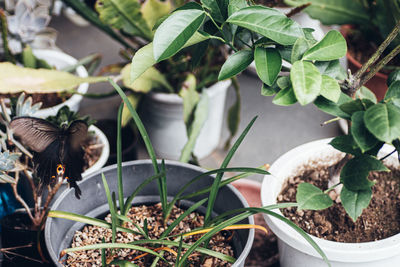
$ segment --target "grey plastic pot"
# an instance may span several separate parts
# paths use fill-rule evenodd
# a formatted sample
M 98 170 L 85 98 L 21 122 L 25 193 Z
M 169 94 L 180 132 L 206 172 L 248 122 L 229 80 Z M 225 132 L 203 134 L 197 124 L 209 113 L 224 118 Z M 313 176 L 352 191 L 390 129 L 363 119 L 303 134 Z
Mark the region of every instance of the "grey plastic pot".
M 80 200 L 76 199 L 74 195 L 74 191 L 70 189 L 63 192 L 53 205 L 51 209 L 71 212 L 92 217 L 104 217 L 108 210 L 108 205 L 101 178 L 101 173 L 104 173 L 111 191 L 117 192 L 117 169 L 115 164 L 104 168 L 84 179 L 79 185 L 82 191 L 82 195 Z M 48 218 L 45 227 L 45 240 L 48 251 L 53 263 L 57 266 L 62 266 L 57 259 L 61 251 L 70 246 L 75 231 L 83 228 L 84 224 L 64 219 L 54 218 Z M 193 165 L 172 161 L 166 161 L 167 184 L 169 196 L 174 196 L 184 184 L 196 176 L 205 172 L 205 170 Z M 150 160 L 140 160 L 123 163 L 122 174 L 124 178 L 124 195 L 128 196 L 143 180 L 155 174 Z M 248 207 L 247 202 L 237 189 L 230 185 L 228 185 L 220 189 L 214 208 L 215 215 L 220 214 L 226 211 L 239 208 Z M 254 229 L 249 230 L 239 230 L 234 243 L 235 256 L 237 259 L 233 266 L 236 267 L 244 266 L 244 262 L 252 246 L 254 235 Z M 138 195 L 133 202 L 135 204 L 142 204 L 159 202 L 157 183 L 154 181 L 144 188 Z M 212 184 L 214 176 L 207 176 L 190 186 L 184 193 L 189 193 L 208 186 Z M 187 207 L 209 195 L 204 194 L 182 202 L 183 207 Z M 254 223 L 253 216 L 239 223 Z M 198 210 L 201 213 L 205 211 L 204 207 Z

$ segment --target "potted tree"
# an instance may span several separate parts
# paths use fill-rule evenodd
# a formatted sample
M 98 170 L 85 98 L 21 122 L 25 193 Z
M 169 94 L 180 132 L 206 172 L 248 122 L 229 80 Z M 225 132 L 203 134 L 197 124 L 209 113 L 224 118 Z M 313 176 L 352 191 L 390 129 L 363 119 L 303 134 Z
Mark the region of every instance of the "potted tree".
M 346 38 L 348 44 L 349 50 L 346 56 L 347 57 L 350 70 L 354 73 L 362 67 L 373 54 L 379 45 L 389 33 L 396 23 L 400 14 L 400 10 L 398 1 L 386 1 L 382 0 L 374 1 L 319 1 L 287 0 L 286 2 L 293 6 L 298 6 L 306 3 L 312 4 L 304 10 L 307 13 L 313 18 L 318 20 L 325 25 L 343 25 L 341 30 Z M 388 87 L 387 82 L 388 74 L 399 66 L 399 58 L 395 58 L 365 84 L 366 86 L 373 91 L 379 100 L 382 100 Z M 399 44 L 400 39 L 397 36 L 390 46 L 393 48 Z M 342 11 L 347 9 L 347 13 Z
M 235 53 L 229 57 L 222 67 L 218 78 L 223 79 L 235 75 L 245 68 L 255 58 L 258 75 L 264 84 L 261 92 L 265 95 L 275 95 L 273 103 L 281 105 L 290 105 L 298 102 L 302 105 L 313 103 L 320 109 L 339 118 L 344 118 L 351 121 L 351 131 L 348 135 L 335 138 L 331 144 L 336 148 L 348 154 L 337 163 L 330 161 L 334 165 L 332 172 L 332 186 L 325 192 L 312 185 L 304 184 L 298 188 L 296 200 L 298 209 L 324 209 L 333 203 L 327 192 L 333 192 L 340 194 L 344 212 L 340 216 L 348 216 L 346 220 L 356 220 L 371 200 L 373 182 L 366 178 L 371 170 L 382 171 L 387 169 L 378 154 L 386 141 L 398 149 L 399 128 L 398 119 L 400 112 L 397 102 L 397 76 L 395 72 L 390 82 L 391 86 L 383 101 L 377 102 L 375 96 L 363 86 L 374 74 L 400 52 L 398 48 L 391 50 L 378 62 L 380 55 L 396 37 L 400 27 L 399 22 L 368 62 L 356 74 L 347 76 L 345 72 L 340 66 L 338 59 L 344 56 L 347 50 L 345 39 L 338 31 L 330 31 L 318 43 L 310 34 L 309 30 L 303 29 L 280 13 L 262 6 L 249 6 L 244 2 L 237 1 L 226 6 L 229 16 L 222 22 L 213 21 L 220 30 L 230 26 L 241 27 L 260 34 L 264 37 L 255 41 L 252 46 L 240 50 L 233 46 Z M 202 24 L 191 25 L 186 24 L 176 28 L 171 27 L 172 23 L 176 25 L 181 16 L 196 18 L 198 16 L 211 17 L 215 9 L 206 6 L 201 9 L 194 10 L 176 11 L 165 20 L 157 29 L 151 51 L 146 51 L 156 62 L 167 58 L 182 48 L 184 43 L 197 33 Z M 292 64 L 288 75 L 279 75 L 282 59 Z M 298 254 L 309 258 L 310 251 L 306 249 L 299 252 L 304 244 L 294 247 Z M 329 248 L 325 247 L 334 264 L 338 260 L 337 253 Z M 323 259 L 314 257 L 307 266 L 320 266 Z M 394 256 L 394 254 L 384 256 L 376 251 L 370 250 L 370 254 L 377 255 L 374 259 Z M 297 259 L 292 261 L 281 261 L 286 266 L 292 266 L 302 261 Z M 232 45 L 227 37 L 222 35 L 222 41 Z M 347 249 L 360 247 L 356 244 L 348 244 Z M 392 243 L 392 239 L 383 239 L 381 243 Z M 268 188 L 268 179 L 264 179 L 264 188 Z M 395 244 L 389 251 L 396 251 Z M 351 253 L 362 253 L 353 249 Z M 179 34 L 184 31 L 185 37 Z M 335 242 L 328 243 L 333 247 Z M 352 261 L 343 257 L 344 261 Z M 213 35 L 205 38 L 215 38 Z M 161 43 L 157 41 L 160 36 Z M 383 259 L 385 263 L 390 261 Z

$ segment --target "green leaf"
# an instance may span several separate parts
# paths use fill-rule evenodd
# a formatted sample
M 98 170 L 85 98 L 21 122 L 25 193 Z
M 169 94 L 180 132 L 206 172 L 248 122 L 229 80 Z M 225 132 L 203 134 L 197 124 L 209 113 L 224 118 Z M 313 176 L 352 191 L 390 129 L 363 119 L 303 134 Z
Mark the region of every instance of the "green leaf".
M 99 14 L 100 20 L 105 23 L 108 24 L 117 29 L 121 29 L 127 33 L 145 38 L 147 40 L 152 40 L 152 33 L 146 22 L 143 17 L 140 10 L 141 6 L 138 0 L 98 0 L 95 6 L 96 10 Z
M 220 23 L 224 22 L 227 17 L 228 7 L 228 5 L 229 1 L 225 0 L 201 0 L 202 5 L 207 9 L 209 10 L 212 18 L 216 21 Z
M 132 59 L 131 78 L 131 82 L 134 81 L 148 69 L 152 66 L 158 62 L 154 59 L 153 48 L 153 43 L 149 43 L 137 51 Z M 206 35 L 196 32 L 186 43 L 183 48 L 199 43 L 206 40 L 210 39 L 210 35 Z
M 346 70 L 341 66 L 339 60 L 333 60 L 331 61 L 318 61 L 313 64 L 319 69 L 319 70 L 321 74 L 326 75 L 338 80 L 344 80 L 347 76 Z
M 193 74 L 189 74 L 186 79 L 183 83 L 182 87 L 179 93 L 183 100 L 183 115 L 186 126 L 188 128 L 192 119 L 193 112 L 196 106 L 200 99 L 199 93 L 196 90 L 196 78 Z
M 4 94 L 12 94 L 24 91 L 29 94 L 40 93 L 48 93 L 61 92 L 71 90 L 83 83 L 94 83 L 107 81 L 108 77 L 79 77 L 66 72 L 54 70 L 40 69 L 35 69 L 20 67 L 8 62 L 0 63 L 0 91 Z
M 34 70 L 37 66 L 36 62 L 36 58 L 34 55 L 30 46 L 27 46 L 23 49 L 22 54 L 22 60 L 24 67 L 30 68 L 34 68 Z
M 298 209 L 300 210 L 304 209 L 311 210 L 321 210 L 330 207 L 333 203 L 332 199 L 320 189 L 312 184 L 306 183 L 302 183 L 298 185 L 296 196 L 296 201 L 298 204 Z
M 310 48 L 304 53 L 303 60 L 311 60 L 326 61 L 338 59 L 346 55 L 347 49 L 346 41 L 339 31 L 331 30 L 325 35 L 323 39 L 314 45 Z
M 320 93 L 322 80 L 322 76 L 316 67 L 312 63 L 303 61 L 296 61 L 292 66 L 290 73 L 290 77 L 295 94 L 297 99 L 301 105 L 305 105 L 310 103 L 315 100 Z
M 329 76 L 325 75 L 322 75 L 321 91 L 320 94 L 325 97 L 325 98 L 334 102 L 336 102 L 338 101 L 340 97 L 341 91 L 340 87 L 337 81 Z
M 343 152 L 354 155 L 360 155 L 361 153 L 361 151 L 359 147 L 355 141 L 352 135 L 344 135 L 342 136 L 338 136 L 333 139 L 329 144 L 336 149 Z
M 206 92 L 203 92 L 194 112 L 194 116 L 193 121 L 189 128 L 188 133 L 188 140 L 184 147 L 183 147 L 179 161 L 184 162 L 188 162 L 190 159 L 190 157 L 196 143 L 197 137 L 198 137 L 205 122 L 208 116 L 208 112 L 209 108 L 208 109 L 209 101 L 208 96 Z
M 106 195 L 111 215 L 112 222 L 111 226 L 112 232 L 112 241 L 114 244 L 116 237 L 116 227 L 119 226 L 118 221 L 117 214 L 116 216 L 117 212 L 115 209 L 115 208 L 111 195 L 108 184 L 104 175 L 104 173 L 102 173 L 102 177 L 103 185 Z
M 367 155 L 361 155 L 353 158 L 349 160 L 343 168 L 340 175 L 340 179 L 341 181 L 347 189 L 354 191 L 362 190 L 366 190 L 373 186 L 375 182 L 369 181 L 368 176 L 370 171 L 390 171 L 383 164 L 382 162 L 375 158 L 371 156 Z
M 277 104 L 275 105 L 288 106 L 294 104 L 298 101 L 297 100 L 292 87 L 286 87 L 288 88 L 283 89 L 276 94 L 276 95 L 272 101 L 272 103 Z
M 345 187 L 343 187 L 341 191 L 340 198 L 343 206 L 347 213 L 352 219 L 354 221 L 356 221 L 358 217 L 362 214 L 363 209 L 367 208 L 369 204 L 372 197 L 372 192 L 371 188 L 370 188 L 363 190 L 354 191 L 350 190 Z
M 282 59 L 279 52 L 274 48 L 270 48 L 256 47 L 254 54 L 255 63 L 256 67 L 256 71 L 261 80 L 266 84 L 270 86 L 274 83 L 277 78 L 282 66 Z
M 132 117 L 126 105 L 124 105 L 122 112 L 122 119 L 121 123 L 122 127 L 124 127 L 128 125 L 128 123 L 132 118 Z M 131 93 L 127 98 L 130 103 L 135 109 L 137 108 L 139 103 L 142 96 L 141 94 L 137 94 Z
M 274 9 L 261 6 L 253 6 L 249 7 L 243 8 L 229 16 L 227 20 L 228 23 L 234 24 L 258 33 L 282 45 L 293 45 L 298 38 L 304 36 L 302 29 L 296 22 L 288 18 L 282 13 Z
M 350 116 L 339 108 L 340 105 L 349 101 L 352 101 L 352 98 L 341 92 L 340 97 L 337 103 L 335 103 L 327 99 L 322 96 L 320 96 L 314 101 L 314 105 L 319 109 L 324 112 L 344 119 L 350 119 Z
M 186 43 L 197 31 L 202 23 L 205 17 L 205 12 L 201 10 L 193 9 L 187 10 L 181 10 L 177 11 L 172 14 L 160 25 L 155 33 L 153 43 L 153 47 L 154 57 L 156 61 L 160 61 L 170 57 L 176 53 L 183 48 Z
M 365 125 L 364 120 L 364 111 L 357 111 L 352 115 L 351 122 L 352 120 L 351 128 L 351 132 L 353 136 L 355 141 L 358 145 L 363 153 L 370 150 L 375 147 L 378 143 L 379 142 L 368 130 Z
M 247 68 L 253 60 L 253 51 L 251 50 L 241 50 L 229 56 L 228 58 L 221 68 L 220 72 L 219 73 L 218 80 L 224 80 L 233 77 Z
M 261 91 L 261 95 L 266 96 L 272 96 L 276 94 L 276 93 L 280 91 L 280 90 L 277 84 L 275 83 L 271 86 L 269 86 L 265 84 L 262 85 Z
M 147 0 L 142 4 L 141 9 L 142 15 L 147 24 L 150 29 L 154 29 L 153 28 L 158 20 L 165 16 L 169 14 L 172 9 L 172 6 L 170 0 L 165 1 L 155 0 Z
M 392 71 L 389 75 L 387 81 L 387 85 L 390 87 L 392 83 L 397 82 L 395 81 L 400 81 L 400 70 L 394 70 L 396 71 Z
M 282 76 L 278 78 L 276 82 L 278 86 L 280 89 L 284 89 L 290 87 L 291 85 L 290 77 L 288 76 Z
M 363 86 L 358 90 L 357 90 L 356 94 L 356 98 L 365 99 L 367 99 L 373 103 L 377 103 L 377 99 L 375 95 L 371 90 L 364 86 Z
M 228 6 L 228 16 L 230 16 L 235 12 L 239 10 L 248 6 L 246 0 L 230 0 Z
M 340 109 L 350 115 L 358 111 L 364 111 L 368 109 L 370 107 L 374 105 L 375 104 L 368 99 L 355 99 L 357 100 L 353 100 L 340 105 Z
M 295 62 L 301 59 L 303 55 L 310 47 L 309 41 L 305 38 L 302 37 L 297 39 L 293 46 L 292 52 L 291 54 L 291 58 L 290 62 Z
M 390 102 L 394 104 L 395 106 L 400 107 L 400 81 L 396 81 L 392 82 L 387 91 L 384 98 L 385 102 Z
M 390 143 L 394 140 L 400 137 L 400 109 L 392 104 L 388 103 L 384 104 L 383 103 L 379 103 L 367 109 L 364 116 L 365 124 L 367 128 L 374 136 L 380 140 L 385 142 Z
M 174 90 L 167 80 L 165 76 L 158 71 L 155 67 L 151 67 L 148 69 L 139 77 L 131 84 L 131 64 L 127 64 L 121 71 L 123 85 L 128 88 L 132 89 L 133 91 L 142 93 L 146 93 L 156 88 L 165 88 L 169 92 L 173 92 Z

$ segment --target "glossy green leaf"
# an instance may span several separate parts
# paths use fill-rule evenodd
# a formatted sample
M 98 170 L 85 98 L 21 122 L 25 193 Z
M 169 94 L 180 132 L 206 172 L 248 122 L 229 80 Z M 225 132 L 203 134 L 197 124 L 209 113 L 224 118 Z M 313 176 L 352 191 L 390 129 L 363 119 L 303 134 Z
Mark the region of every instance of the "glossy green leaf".
M 208 95 L 204 91 L 198 103 L 194 112 L 194 116 L 193 121 L 188 130 L 188 139 L 187 143 L 183 147 L 179 161 L 184 162 L 188 162 L 190 159 L 190 157 L 196 143 L 197 137 L 198 137 L 205 122 L 208 117 L 208 113 L 209 107 L 208 109 L 209 102 Z
M 221 68 L 221 69 L 219 73 L 218 80 L 224 80 L 233 77 L 247 68 L 253 60 L 253 54 L 252 50 L 241 50 L 229 56 L 228 58 Z
M 377 145 L 379 141 L 369 132 L 365 125 L 364 120 L 364 111 L 357 111 L 352 115 L 351 122 L 352 120 L 351 128 L 351 132 L 355 141 L 358 145 L 363 153 L 364 152 L 365 152 L 372 149 L 373 148 Z
M 320 94 L 329 100 L 336 102 L 338 101 L 340 97 L 341 91 L 340 87 L 337 81 L 329 76 L 326 75 L 322 75 L 321 91 Z
M 339 99 L 337 103 L 331 101 L 327 99 L 322 96 L 320 96 L 314 101 L 314 105 L 319 109 L 324 112 L 344 119 L 350 119 L 350 115 L 342 111 L 339 107 L 340 105 L 349 101 L 352 101 L 352 98 L 343 93 L 341 93 Z
M 140 2 L 137 0 L 98 0 L 95 6 L 96 10 L 99 14 L 100 20 L 105 23 L 117 29 L 121 29 L 126 32 L 130 34 L 136 35 L 144 38 L 147 40 L 152 40 L 152 34 L 151 29 L 148 25 L 144 19 L 140 10 L 141 6 Z
M 340 198 L 343 206 L 347 213 L 352 219 L 354 221 L 356 221 L 359 216 L 361 215 L 363 210 L 368 207 L 369 204 L 372 197 L 372 192 L 371 188 L 370 188 L 363 190 L 354 191 L 350 190 L 345 187 L 343 187 L 341 191 Z
M 282 59 L 279 52 L 276 49 L 272 48 L 256 47 L 254 54 L 254 58 L 256 67 L 256 71 L 260 79 L 266 84 L 270 86 L 274 83 L 277 78 L 282 66 Z
M 290 77 L 288 76 L 283 76 L 279 77 L 276 81 L 277 84 L 280 89 L 284 89 L 291 86 L 291 84 Z
M 338 136 L 331 140 L 330 145 L 336 149 L 345 153 L 351 154 L 354 155 L 360 155 L 361 151 L 359 147 L 355 141 L 352 135 L 344 135 L 342 136 Z
M 339 61 L 340 60 L 333 60 L 331 61 L 318 61 L 313 64 L 319 69 L 319 70 L 321 74 L 329 76 L 335 79 L 342 80 L 344 80 L 347 76 L 346 70 L 342 67 Z
M 366 110 L 364 118 L 366 127 L 374 136 L 380 140 L 385 142 L 390 143 L 394 140 L 400 137 L 400 109 L 392 104 L 388 103 L 387 104 L 379 103 Z
M 173 92 L 173 88 L 169 83 L 164 75 L 159 72 L 155 67 L 151 67 L 148 69 L 138 78 L 132 83 L 130 78 L 131 70 L 131 64 L 127 64 L 121 71 L 123 85 L 126 87 L 131 89 L 136 92 L 146 93 L 156 88 L 161 88 L 166 91 Z
M 246 0 L 230 0 L 228 6 L 228 16 L 232 15 L 234 13 L 239 10 L 248 6 Z
M 357 99 L 344 103 L 339 106 L 342 111 L 345 112 L 350 115 L 358 111 L 364 111 L 368 109 L 370 107 L 374 105 L 374 103 L 368 99 Z
M 262 85 L 261 91 L 261 95 L 266 96 L 272 96 L 279 92 L 280 90 L 276 83 L 275 83 L 271 86 L 269 86 L 265 84 Z
M 165 1 L 155 0 L 146 0 L 141 6 L 141 12 L 143 17 L 150 29 L 154 29 L 153 28 L 158 20 L 165 16 L 169 14 L 172 9 L 171 1 L 169 0 Z
M 301 59 L 303 55 L 310 47 L 311 46 L 309 42 L 305 37 L 302 37 L 297 39 L 293 46 L 292 52 L 291 54 L 291 58 L 290 62 L 295 62 Z
M 290 73 L 290 77 L 295 94 L 297 99 L 301 105 L 305 105 L 310 103 L 315 100 L 320 93 L 321 89 L 322 77 L 320 73 L 316 67 L 312 63 L 304 61 L 296 61 L 292 66 Z
M 370 188 L 374 185 L 374 182 L 370 181 L 368 177 L 370 171 L 390 171 L 383 164 L 382 162 L 375 158 L 371 156 L 367 155 L 361 155 L 353 158 L 349 160 L 343 168 L 340 175 L 340 179 L 341 181 L 347 189 L 354 191 L 362 190 L 366 190 Z
M 66 72 L 54 70 L 42 69 L 35 69 L 20 67 L 8 62 L 0 63 L 0 91 L 4 94 L 12 94 L 24 91 L 31 94 L 38 93 L 48 93 L 61 92 L 75 89 L 78 86 L 83 83 L 94 83 L 107 81 L 108 77 L 80 77 Z
M 152 66 L 158 62 L 154 59 L 153 48 L 153 43 L 149 43 L 137 51 L 132 59 L 131 78 L 131 82 L 134 81 L 148 69 Z M 198 32 L 196 32 L 186 43 L 183 48 L 196 44 L 209 39 L 210 37 L 209 35 L 205 35 Z
M 325 35 L 323 39 L 314 45 L 305 52 L 303 58 L 305 60 L 311 60 L 326 61 L 338 59 L 346 55 L 347 49 L 346 41 L 340 32 L 335 30 L 331 30 Z
M 330 207 L 333 203 L 332 199 L 320 189 L 312 184 L 306 183 L 302 183 L 298 185 L 296 196 L 296 201 L 298 204 L 298 209 L 300 210 L 304 209 L 311 210 L 321 210 Z
M 204 11 L 195 9 L 191 9 L 189 10 L 180 10 L 175 12 L 168 17 L 158 28 L 155 33 L 153 43 L 153 47 L 154 57 L 156 61 L 160 61 L 170 57 L 183 48 L 186 43 L 197 31 L 202 23 L 205 17 Z
M 387 91 L 384 98 L 385 102 L 390 102 L 397 106 L 398 107 L 400 107 L 400 81 L 396 81 L 392 82 Z
M 371 90 L 364 86 L 363 86 L 358 90 L 357 90 L 356 94 L 356 98 L 365 99 L 367 99 L 373 103 L 377 103 L 377 99 L 375 95 Z
M 230 16 L 227 20 L 227 22 L 250 30 L 260 34 L 282 45 L 293 45 L 298 38 L 304 36 L 302 29 L 297 23 L 287 17 L 282 13 L 274 9 L 261 6 L 252 6 L 241 9 Z
M 400 81 L 400 70 L 394 70 L 396 71 L 392 71 L 389 75 L 387 81 L 387 85 L 390 87 L 392 83 L 396 81 Z
M 283 89 L 277 93 L 273 100 L 272 101 L 274 104 L 284 106 L 288 106 L 293 104 L 297 102 L 297 100 L 292 87 L 288 87 L 284 89 Z
M 201 0 L 202 5 L 207 9 L 209 10 L 211 15 L 214 20 L 220 23 L 224 22 L 227 17 L 228 9 L 228 5 L 229 1 L 227 0 Z

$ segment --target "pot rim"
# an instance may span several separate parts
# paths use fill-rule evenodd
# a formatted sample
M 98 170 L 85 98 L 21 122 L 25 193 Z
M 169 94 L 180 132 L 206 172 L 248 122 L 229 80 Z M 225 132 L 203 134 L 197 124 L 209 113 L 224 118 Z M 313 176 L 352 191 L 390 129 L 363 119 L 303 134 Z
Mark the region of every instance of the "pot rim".
M 154 101 L 171 104 L 176 104 L 180 105 L 183 103 L 183 99 L 177 94 L 173 93 L 155 92 L 149 92 L 146 96 L 150 97 L 153 101 Z M 204 89 L 207 93 L 210 98 L 218 94 L 223 91 L 227 90 L 230 85 L 231 85 L 231 80 L 229 79 L 227 80 L 219 81 L 211 86 L 207 88 Z
M 321 248 L 327 256 L 330 261 L 351 262 L 364 262 L 377 260 L 391 257 L 400 253 L 400 233 L 381 240 L 369 242 L 357 243 L 345 243 L 325 240 L 308 234 Z M 261 191 L 261 200 L 263 206 L 270 205 L 276 203 L 277 191 L 278 185 L 280 192 L 283 181 L 287 179 L 282 178 L 284 172 L 291 169 L 283 166 L 299 166 L 302 162 L 306 162 L 304 158 L 310 156 L 314 156 L 319 153 L 330 153 L 336 151 L 340 153 L 328 144 L 333 138 L 328 138 L 310 142 L 299 146 L 287 152 L 277 159 L 271 166 L 269 171 L 272 175 L 266 175 L 263 181 Z M 288 225 L 275 218 L 265 215 L 264 217 L 267 223 L 274 233 L 284 242 L 301 252 L 323 259 L 308 243 L 303 237 Z M 383 150 L 389 152 L 393 150 L 389 145 L 385 145 Z M 278 208 L 276 212 L 283 216 Z M 397 157 L 394 153 L 390 158 Z
M 236 260 L 236 262 L 244 262 L 247 256 L 251 249 L 253 243 L 255 230 L 250 228 L 248 237 L 245 245 L 242 252 Z M 44 231 L 45 235 L 45 242 L 49 252 L 50 256 L 54 262 L 58 262 L 57 256 L 50 245 L 50 226 L 52 222 L 53 218 L 47 218 Z M 191 164 L 170 160 L 165 160 L 165 165 L 173 165 L 188 168 L 204 173 L 208 171 L 197 166 Z M 105 167 L 89 175 L 83 180 L 78 182 L 78 185 L 86 181 L 86 182 L 91 178 L 104 172 L 117 168 L 117 164 L 113 164 Z M 242 203 L 244 207 L 249 207 L 248 203 L 238 190 L 230 184 L 226 185 L 233 193 Z M 141 160 L 137 160 L 125 162 L 122 163 L 122 167 L 127 166 L 137 165 L 144 164 L 151 164 L 153 160 L 149 159 L 143 159 Z M 58 197 L 54 203 L 51 208 L 56 210 L 57 208 L 65 196 L 72 189 L 67 189 Z M 248 216 L 249 224 L 254 224 L 254 216 Z M 238 266 L 235 262 L 232 266 L 236 267 Z M 161 160 L 157 160 L 160 165 Z M 215 174 L 210 176 L 215 177 Z
M 77 59 L 61 51 L 48 49 L 34 49 L 33 54 L 39 58 L 55 58 L 68 64 L 72 65 L 78 62 Z M 73 103 L 81 102 L 83 95 L 73 94 L 70 98 L 63 102 L 57 105 L 43 109 L 38 110 L 35 114 L 35 116 L 40 117 L 46 116 L 49 113 L 56 113 L 58 109 L 66 105 L 69 106 L 73 105 Z M 84 66 L 80 66 L 76 68 L 77 75 L 80 77 L 88 77 L 88 73 Z M 89 85 L 87 82 L 82 84 L 77 87 L 77 92 L 83 94 L 87 92 Z

